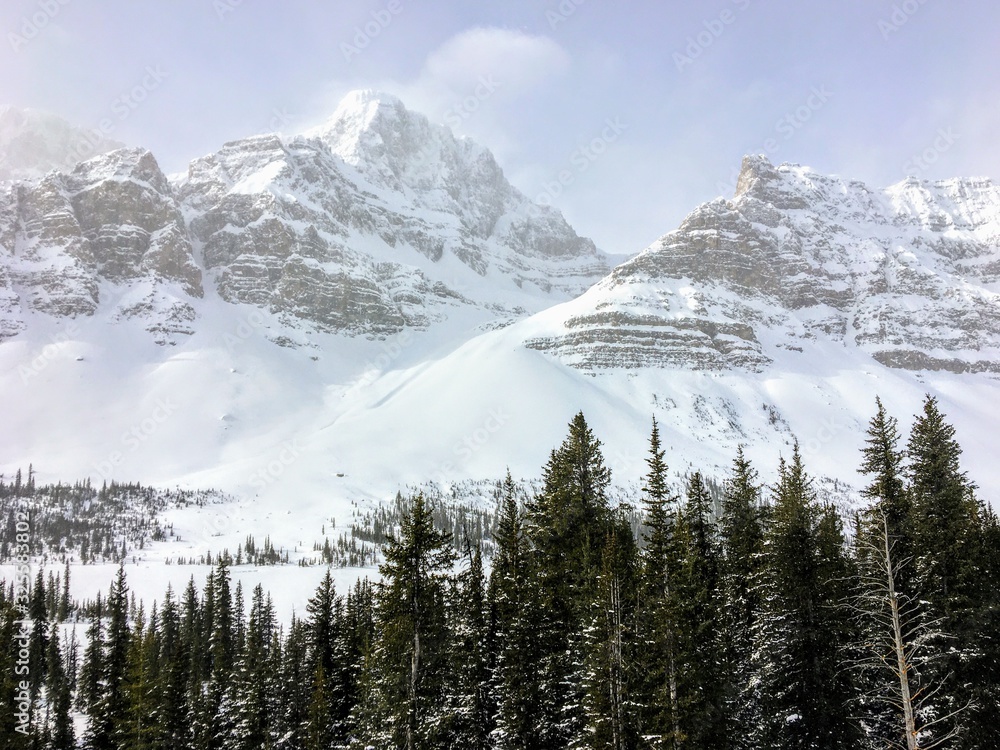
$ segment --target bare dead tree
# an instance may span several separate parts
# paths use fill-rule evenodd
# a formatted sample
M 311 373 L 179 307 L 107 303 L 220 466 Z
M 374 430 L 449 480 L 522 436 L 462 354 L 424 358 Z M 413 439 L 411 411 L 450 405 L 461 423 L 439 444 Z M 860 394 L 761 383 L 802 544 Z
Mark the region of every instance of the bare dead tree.
M 861 556 L 860 591 L 850 604 L 865 633 L 862 656 L 856 666 L 871 669 L 878 677 L 869 698 L 889 706 L 898 718 L 898 728 L 894 737 L 886 738 L 891 747 L 903 750 L 929 750 L 942 747 L 958 735 L 959 729 L 956 719 L 968 706 L 948 710 L 941 707 L 942 692 L 950 679 L 950 673 L 931 679 L 931 664 L 943 656 L 941 645 L 949 639 L 940 629 L 942 620 L 927 618 L 920 600 L 897 590 L 900 573 L 910 560 L 896 560 L 885 513 L 879 513 L 875 530 L 870 538 L 859 542 Z

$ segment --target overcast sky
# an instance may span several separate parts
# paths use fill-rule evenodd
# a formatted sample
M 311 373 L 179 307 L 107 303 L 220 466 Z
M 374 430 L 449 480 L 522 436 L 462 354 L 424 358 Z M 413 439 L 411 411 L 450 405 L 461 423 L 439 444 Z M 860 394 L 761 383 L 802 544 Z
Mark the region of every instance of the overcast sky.
M 491 147 L 513 183 L 533 198 L 552 201 L 577 229 L 609 252 L 634 253 L 677 225 L 696 204 L 731 191 L 742 154 L 753 152 L 885 186 L 909 174 L 929 179 L 963 176 L 1000 177 L 1000 4 L 993 0 L 842 0 L 835 2 L 760 0 L 605 2 L 598 0 L 372 0 L 169 0 L 4 0 L 0 14 L 0 102 L 47 110 L 90 129 L 110 120 L 113 138 L 151 149 L 166 172 L 182 171 L 191 158 L 213 151 L 226 141 L 268 130 L 292 134 L 325 120 L 350 88 L 377 88 L 395 93 L 413 108 Z

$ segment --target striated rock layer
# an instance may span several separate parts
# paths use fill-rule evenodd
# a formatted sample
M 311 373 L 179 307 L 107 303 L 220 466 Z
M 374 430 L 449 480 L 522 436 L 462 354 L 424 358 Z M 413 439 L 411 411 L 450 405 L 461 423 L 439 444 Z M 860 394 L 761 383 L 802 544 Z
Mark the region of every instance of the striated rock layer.
M 890 368 L 1000 372 L 1000 187 L 987 179 L 956 179 L 932 183 L 910 179 L 878 192 L 859 182 L 821 175 L 799 165 L 774 166 L 760 155 L 745 158 L 733 200 L 718 199 L 698 207 L 676 229 L 615 270 L 577 302 L 553 332 L 528 340 L 528 346 L 549 352 L 582 369 L 688 366 L 701 369 L 763 369 L 784 350 L 801 351 L 804 342 L 828 341 L 859 348 Z

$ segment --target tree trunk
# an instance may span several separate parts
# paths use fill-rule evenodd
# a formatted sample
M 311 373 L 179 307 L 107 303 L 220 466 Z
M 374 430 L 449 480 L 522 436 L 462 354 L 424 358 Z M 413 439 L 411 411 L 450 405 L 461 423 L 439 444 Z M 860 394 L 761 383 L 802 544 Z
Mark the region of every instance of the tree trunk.
M 883 537 L 888 596 L 890 606 L 893 630 L 893 641 L 897 662 L 897 669 L 900 682 L 901 700 L 903 710 L 905 735 L 908 750 L 919 750 L 915 725 L 913 705 L 909 682 L 909 673 L 911 665 L 907 662 L 900 618 L 899 604 L 895 588 L 894 571 L 886 518 L 883 515 Z

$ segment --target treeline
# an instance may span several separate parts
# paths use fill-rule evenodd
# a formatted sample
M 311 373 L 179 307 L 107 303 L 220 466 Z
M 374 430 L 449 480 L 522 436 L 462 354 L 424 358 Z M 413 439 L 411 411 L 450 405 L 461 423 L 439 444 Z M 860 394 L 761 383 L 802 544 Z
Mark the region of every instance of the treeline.
M 32 557 L 42 563 L 76 561 L 83 563 L 121 562 L 154 541 L 163 541 L 175 537 L 170 524 L 160 524 L 159 515 L 166 509 L 192 505 L 201 506 L 226 499 L 223 494 L 213 490 L 201 491 L 155 488 L 134 483 L 106 482 L 95 488 L 89 480 L 36 486 L 33 469 L 29 467 L 27 480 L 19 469 L 11 482 L 0 481 L 0 516 L 4 521 L 0 534 L 0 563 L 10 563 L 17 547 L 15 516 L 20 511 L 30 510 L 32 532 L 28 543 Z
M 379 583 L 361 582 L 345 594 L 336 594 L 329 572 L 308 602 L 305 617 L 280 627 L 269 597 L 257 586 L 247 603 L 224 562 L 213 570 L 200 593 L 193 582 L 148 608 L 130 599 L 123 568 L 107 596 L 84 609 L 89 625 L 84 653 L 58 638 L 41 595 L 29 621 L 32 658 L 30 737 L 18 735 L 8 713 L 2 717 L 5 747 L 95 748 L 229 750 L 343 748 L 550 750 L 565 748 L 776 749 L 995 748 L 1000 718 L 1000 523 L 961 470 L 959 444 L 933 398 L 927 398 L 904 445 L 896 421 L 878 404 L 860 458 L 867 504 L 846 520 L 815 491 L 797 448 L 780 464 L 776 481 L 765 487 L 741 450 L 737 453 L 717 511 L 701 474 L 690 475 L 683 499 L 671 495 L 657 424 L 652 425 L 638 536 L 626 510 L 608 502 L 610 475 L 599 442 L 579 413 L 562 444 L 550 454 L 539 491 L 528 496 L 509 477 L 496 488 L 498 511 L 491 571 L 471 542 L 459 553 L 420 493 L 404 505 L 397 531 L 387 536 Z M 14 692 L 13 655 L 0 664 L 5 704 Z M 17 632 L 10 591 L 4 595 L 3 639 Z M 73 705 L 90 719 L 82 737 L 73 738 Z

